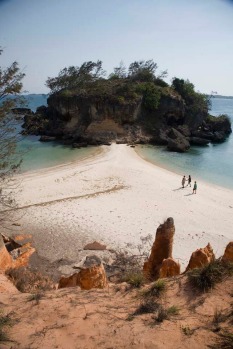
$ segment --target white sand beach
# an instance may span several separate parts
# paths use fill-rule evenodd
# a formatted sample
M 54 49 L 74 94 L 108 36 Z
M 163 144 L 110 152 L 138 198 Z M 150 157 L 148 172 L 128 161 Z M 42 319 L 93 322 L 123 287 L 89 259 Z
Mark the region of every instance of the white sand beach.
M 183 270 L 187 264 L 191 253 L 198 248 L 203 247 L 210 242 L 217 256 L 223 254 L 226 245 L 232 238 L 233 191 L 198 181 L 197 195 L 192 194 L 192 187 L 181 188 L 181 176 L 154 165 L 140 158 L 134 149 L 128 146 L 112 144 L 111 146 L 102 146 L 102 152 L 93 157 L 74 163 L 24 174 L 18 177 L 22 179 L 21 189 L 17 196 L 17 201 L 20 208 L 16 213 L 21 227 L 15 227 L 17 232 L 33 235 L 34 244 L 38 251 L 39 255 L 53 261 L 62 258 L 77 262 L 82 249 L 86 243 L 96 240 L 105 243 L 109 248 L 126 247 L 129 242 L 136 246 L 141 243 L 140 237 L 144 237 L 150 234 L 154 237 L 157 227 L 168 217 L 173 217 L 176 229 L 174 244 L 173 256 L 180 261 Z

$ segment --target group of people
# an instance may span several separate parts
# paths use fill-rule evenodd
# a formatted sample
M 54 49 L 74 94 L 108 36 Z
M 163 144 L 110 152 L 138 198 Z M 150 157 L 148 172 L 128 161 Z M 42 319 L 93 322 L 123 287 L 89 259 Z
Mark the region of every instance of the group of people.
M 186 181 L 188 181 L 187 186 L 190 186 L 191 188 L 191 176 L 189 175 L 187 179 L 186 178 L 185 174 L 182 179 L 182 188 L 184 188 L 185 184 Z M 197 186 L 196 180 L 194 183 L 193 190 L 193 194 L 196 194 Z

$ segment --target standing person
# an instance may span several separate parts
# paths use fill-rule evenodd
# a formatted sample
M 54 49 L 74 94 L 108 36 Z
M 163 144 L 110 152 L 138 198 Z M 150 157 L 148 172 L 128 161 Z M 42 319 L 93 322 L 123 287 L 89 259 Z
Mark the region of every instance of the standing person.
M 193 191 L 193 195 L 195 193 L 196 195 L 197 185 L 196 180 L 194 183 Z
M 188 182 L 187 187 L 189 185 L 191 188 L 191 176 L 189 174 L 188 178 Z
M 182 181 L 182 188 L 184 188 L 185 183 L 186 179 L 185 176 L 183 176 Z

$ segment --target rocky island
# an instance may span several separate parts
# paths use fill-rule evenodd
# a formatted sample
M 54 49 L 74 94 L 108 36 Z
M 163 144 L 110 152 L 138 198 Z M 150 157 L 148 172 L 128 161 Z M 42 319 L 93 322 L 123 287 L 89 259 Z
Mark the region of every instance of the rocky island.
M 39 107 L 35 113 L 27 112 L 24 119 L 24 134 L 41 135 L 41 141 L 59 140 L 64 144 L 70 144 L 74 147 L 80 147 L 90 145 L 110 144 L 112 142 L 120 143 L 165 145 L 169 151 L 186 152 L 193 145 L 206 145 L 211 142 L 218 143 L 224 141 L 232 131 L 229 118 L 225 115 L 214 117 L 209 114 L 210 101 L 208 96 L 195 91 L 194 85 L 187 80 L 173 78 L 171 86 L 162 79 L 166 76 L 166 71 L 156 75 L 157 65 L 151 60 L 132 62 L 127 70 L 121 63 L 108 78 L 104 78 L 104 74 L 101 61 L 84 63 L 79 67 L 71 67 L 63 69 L 56 78 L 48 78 L 46 84 L 52 91 L 47 101 L 48 105 Z

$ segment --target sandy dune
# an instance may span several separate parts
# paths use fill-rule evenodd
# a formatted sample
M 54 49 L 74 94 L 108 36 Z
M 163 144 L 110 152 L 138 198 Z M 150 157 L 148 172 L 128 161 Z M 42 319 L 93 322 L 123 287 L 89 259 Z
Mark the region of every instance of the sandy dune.
M 129 243 L 136 246 L 141 243 L 140 238 L 150 234 L 154 236 L 157 226 L 169 216 L 174 218 L 176 229 L 174 248 L 174 257 L 180 261 L 182 268 L 186 265 L 191 254 L 194 250 L 205 245 L 210 242 L 218 256 L 222 254 L 226 245 L 232 238 L 233 191 L 198 181 L 197 195 L 193 195 L 190 187 L 181 188 L 181 176 L 156 166 L 140 158 L 132 147 L 113 144 L 109 147 L 102 146 L 103 151 L 94 157 L 79 162 L 24 174 L 18 178 L 22 180 L 20 193 L 16 194 L 19 206 L 16 215 L 21 227 L 15 227 L 16 231 L 33 234 L 34 242 L 40 256 L 53 261 L 61 258 L 76 262 L 82 257 L 82 249 L 85 244 L 94 240 L 105 243 L 109 248 L 126 247 Z

